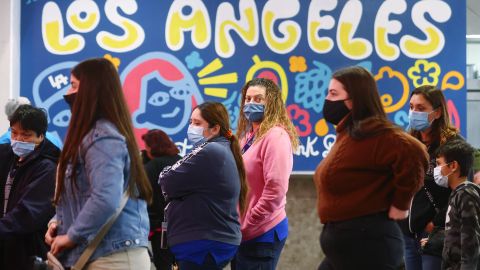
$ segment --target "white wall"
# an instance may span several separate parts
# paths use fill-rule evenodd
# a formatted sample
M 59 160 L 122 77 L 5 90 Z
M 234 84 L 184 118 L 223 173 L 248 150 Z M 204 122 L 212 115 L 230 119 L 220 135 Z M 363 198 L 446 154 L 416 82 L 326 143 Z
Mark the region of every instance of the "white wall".
M 480 73 L 480 42 L 474 42 L 476 43 L 471 42 L 473 43 L 467 43 L 467 65 L 474 65 L 474 68 L 478 71 L 476 72 Z M 467 73 L 467 77 L 468 79 L 468 75 Z
M 0 7 L 0 83 L 0 134 L 3 134 L 9 125 L 8 121 L 4 112 L 4 106 L 9 97 L 17 97 L 19 92 L 19 59 L 20 19 L 20 7 L 21 1 L 17 0 L 2 0 Z

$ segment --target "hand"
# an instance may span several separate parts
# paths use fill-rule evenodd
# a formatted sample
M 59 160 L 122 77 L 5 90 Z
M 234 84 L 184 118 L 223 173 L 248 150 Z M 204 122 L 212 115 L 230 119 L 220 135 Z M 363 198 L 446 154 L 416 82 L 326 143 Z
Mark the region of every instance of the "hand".
M 55 237 L 55 238 L 51 246 L 50 252 L 55 256 L 64 250 L 67 249 L 73 248 L 76 244 L 67 236 L 69 235 L 62 235 Z
M 427 223 L 427 224 L 424 230 L 426 231 L 424 232 L 431 233 L 433 231 L 434 227 L 434 226 L 433 222 L 431 222 Z
M 404 219 L 408 217 L 408 210 L 401 210 L 392 205 L 391 204 L 388 215 L 390 219 L 396 220 L 400 220 Z
M 425 246 L 428 241 L 428 238 L 423 238 L 420 240 L 420 244 L 422 248 Z
M 45 235 L 45 243 L 51 246 L 57 235 L 57 223 L 58 222 L 54 221 L 50 223 L 47 231 Z

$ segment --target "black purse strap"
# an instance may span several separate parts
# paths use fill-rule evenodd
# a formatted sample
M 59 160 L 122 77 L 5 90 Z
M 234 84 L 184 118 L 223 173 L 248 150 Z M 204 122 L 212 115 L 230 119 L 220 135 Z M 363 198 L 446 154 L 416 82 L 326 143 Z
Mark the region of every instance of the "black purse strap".
M 424 189 L 427 196 L 429 200 L 433 206 L 437 214 L 441 211 L 440 210 L 436 205 L 434 201 L 433 195 L 430 193 L 426 186 L 423 186 Z

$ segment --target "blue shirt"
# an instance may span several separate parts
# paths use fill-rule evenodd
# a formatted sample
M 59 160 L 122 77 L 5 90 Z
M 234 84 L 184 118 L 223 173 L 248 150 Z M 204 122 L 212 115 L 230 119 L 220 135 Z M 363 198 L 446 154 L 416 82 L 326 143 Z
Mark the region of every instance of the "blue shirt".
M 177 261 L 186 261 L 193 262 L 202 266 L 205 260 L 205 259 L 208 254 L 211 254 L 217 264 L 224 262 L 233 258 L 237 251 L 238 247 L 239 246 L 211 240 L 195 240 L 175 245 L 170 248 L 175 257 Z
M 60 149 L 62 149 L 63 145 L 62 141 L 56 136 L 51 133 L 47 131 L 45 137 L 56 146 Z M 11 143 L 11 129 L 9 128 L 7 132 L 3 134 L 0 138 L 0 144 Z
M 278 239 L 278 240 L 282 241 L 284 239 L 288 236 L 288 218 L 283 219 L 281 222 L 271 229 L 262 235 L 259 236 L 255 238 L 245 242 L 245 243 L 250 242 L 256 242 L 273 243 L 275 239 L 275 234 L 277 235 Z

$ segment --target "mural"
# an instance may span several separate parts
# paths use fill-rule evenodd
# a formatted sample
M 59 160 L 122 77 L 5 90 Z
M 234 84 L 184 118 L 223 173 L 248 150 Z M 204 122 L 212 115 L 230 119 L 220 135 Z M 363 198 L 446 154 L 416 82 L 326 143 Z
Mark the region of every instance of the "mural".
M 62 97 L 68 88 L 71 68 L 84 59 L 95 57 L 105 57 L 114 63 L 119 72 L 139 144 L 143 146 L 140 136 L 149 129 L 162 129 L 172 137 L 183 154 L 192 149 L 185 137 L 192 108 L 207 100 L 220 101 L 228 108 L 233 128 L 237 123 L 241 86 L 255 76 L 273 79 L 280 87 L 288 112 L 296 127 L 302 144 L 295 154 L 294 172 L 311 172 L 328 153 L 335 140 L 335 127 L 325 121 L 322 110 L 330 78 L 334 71 L 345 66 L 360 65 L 371 71 L 378 83 L 382 103 L 390 119 L 405 129 L 408 124 L 409 94 L 417 86 L 427 84 L 436 85 L 445 91 L 452 123 L 465 134 L 466 94 L 464 73 L 465 67 L 465 1 L 413 0 L 310 0 L 264 0 L 212 1 L 190 0 L 165 1 L 143 0 L 80 0 L 72 1 L 22 0 L 21 15 L 21 95 L 32 98 L 35 105 L 46 108 L 49 115 L 49 129 L 63 140 L 70 118 L 70 112 Z

